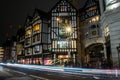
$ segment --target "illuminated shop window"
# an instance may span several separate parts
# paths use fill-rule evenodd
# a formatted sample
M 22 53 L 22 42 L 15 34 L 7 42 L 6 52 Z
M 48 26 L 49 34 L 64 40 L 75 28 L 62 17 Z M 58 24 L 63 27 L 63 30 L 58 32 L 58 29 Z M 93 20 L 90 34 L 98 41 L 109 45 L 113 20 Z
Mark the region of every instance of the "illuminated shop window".
M 34 32 L 41 30 L 40 29 L 40 24 L 36 24 L 33 28 Z
M 31 31 L 32 30 L 28 29 L 26 31 L 26 36 L 30 36 L 31 35 Z

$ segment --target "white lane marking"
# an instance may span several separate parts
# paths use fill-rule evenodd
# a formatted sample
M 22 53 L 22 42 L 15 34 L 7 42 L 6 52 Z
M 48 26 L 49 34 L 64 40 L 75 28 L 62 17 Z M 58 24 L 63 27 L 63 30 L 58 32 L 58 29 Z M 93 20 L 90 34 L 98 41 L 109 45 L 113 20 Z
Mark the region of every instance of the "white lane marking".
M 45 80 L 49 80 L 49 79 L 37 76 L 33 75 L 28 75 L 28 76 L 41 79 Z M 14 70 L 6 69 L 8 71 L 12 71 L 20 74 L 27 75 L 26 73 Z
M 14 70 L 12 70 L 11 71 L 21 74 L 26 75 L 26 73 Z M 9 70 L 9 71 L 10 71 L 10 70 Z
M 8 71 L 9 73 L 11 71 L 17 73 L 24 75 L 26 75 L 26 73 L 14 70 L 5 68 L 4 70 Z
M 101 79 L 99 77 L 95 76 L 92 77 L 95 79 Z
M 37 76 L 33 75 L 28 75 L 35 78 L 37 78 L 45 80 L 49 80 L 49 79 Z

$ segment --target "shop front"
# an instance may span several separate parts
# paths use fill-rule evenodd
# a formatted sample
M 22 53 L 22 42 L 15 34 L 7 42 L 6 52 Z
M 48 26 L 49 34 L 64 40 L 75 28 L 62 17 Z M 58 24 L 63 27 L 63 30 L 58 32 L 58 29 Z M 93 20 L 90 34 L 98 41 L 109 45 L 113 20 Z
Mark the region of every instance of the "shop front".
M 50 55 L 46 55 L 44 58 L 44 65 L 53 65 L 52 56 Z

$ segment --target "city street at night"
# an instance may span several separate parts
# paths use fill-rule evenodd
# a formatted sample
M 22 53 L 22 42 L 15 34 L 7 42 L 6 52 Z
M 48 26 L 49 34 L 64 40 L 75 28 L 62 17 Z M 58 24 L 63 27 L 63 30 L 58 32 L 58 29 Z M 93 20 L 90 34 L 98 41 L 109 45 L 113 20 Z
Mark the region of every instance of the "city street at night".
M 0 56 L 0 80 L 120 80 L 120 0 L 1 0 L 0 5 L 0 11 L 1 9 L 0 16 Z

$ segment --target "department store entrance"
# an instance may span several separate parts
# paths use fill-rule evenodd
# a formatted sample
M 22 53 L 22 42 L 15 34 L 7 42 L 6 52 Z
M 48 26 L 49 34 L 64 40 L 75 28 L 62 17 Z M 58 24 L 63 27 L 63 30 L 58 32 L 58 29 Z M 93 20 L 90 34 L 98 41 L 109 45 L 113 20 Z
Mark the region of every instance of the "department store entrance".
M 87 57 L 86 56 L 87 61 L 86 59 L 87 67 L 100 68 L 103 61 L 102 61 L 104 58 L 103 45 L 104 44 L 98 43 L 90 45 L 86 48 L 86 50 L 85 51 L 87 52 L 85 52 Z

